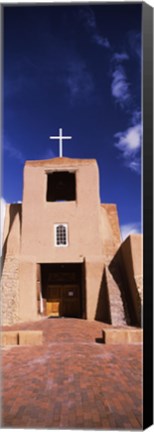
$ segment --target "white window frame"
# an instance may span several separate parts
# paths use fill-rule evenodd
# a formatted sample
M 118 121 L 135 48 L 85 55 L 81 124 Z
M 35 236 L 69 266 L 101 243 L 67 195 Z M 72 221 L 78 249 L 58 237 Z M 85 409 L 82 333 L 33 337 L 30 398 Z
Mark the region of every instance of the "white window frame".
M 54 224 L 54 246 L 57 247 L 61 247 L 63 248 L 68 247 L 68 224 L 64 223 L 57 223 L 59 224 Z M 63 226 L 65 228 L 66 238 L 66 244 L 57 244 L 57 229 L 59 226 Z

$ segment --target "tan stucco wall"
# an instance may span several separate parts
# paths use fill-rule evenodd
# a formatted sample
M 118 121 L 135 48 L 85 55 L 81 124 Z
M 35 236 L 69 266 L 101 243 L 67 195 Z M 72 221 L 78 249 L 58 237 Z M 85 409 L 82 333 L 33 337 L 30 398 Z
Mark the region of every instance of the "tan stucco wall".
M 118 217 L 117 208 L 115 204 L 101 204 L 100 207 L 100 236 L 102 247 L 102 251 L 103 261 L 107 264 L 109 264 L 120 245 L 121 241 L 119 224 Z
M 87 299 L 86 311 L 88 319 L 95 319 L 103 272 L 104 267 L 103 262 L 103 254 L 114 256 L 116 239 L 115 238 L 114 218 L 116 218 L 116 206 L 112 205 L 105 208 L 101 207 L 99 193 L 99 177 L 98 168 L 95 160 L 80 160 L 60 158 L 47 161 L 27 162 L 24 171 L 23 217 L 22 226 L 22 256 L 34 255 L 30 258 L 34 263 L 67 262 L 82 262 L 85 258 L 86 266 L 86 301 Z M 46 202 L 47 175 L 46 172 L 51 172 L 56 170 L 66 170 L 76 172 L 77 197 L 75 202 Z M 55 247 L 54 240 L 54 224 L 63 223 L 68 224 L 68 229 L 69 243 L 68 247 L 61 248 Z
M 140 323 L 141 315 L 141 308 L 143 300 L 143 236 L 140 234 L 132 234 L 122 243 L 121 248 L 122 260 L 127 277 L 128 282 L 133 301 L 134 306 L 138 320 Z
M 6 208 L 4 224 L 3 237 L 3 253 L 7 254 L 8 255 L 12 255 L 19 254 L 20 252 L 20 241 L 21 221 L 21 216 L 22 208 L 21 204 L 6 204 Z
M 76 163 L 76 160 L 69 160 L 69 165 L 64 159 L 62 167 L 60 169 L 76 171 L 77 183 L 77 200 L 70 202 L 47 202 L 46 197 L 47 177 L 44 166 L 33 166 L 33 164 L 26 164 L 24 171 L 23 217 L 22 226 L 22 247 L 21 251 L 22 255 L 35 255 L 37 262 L 75 262 L 80 261 L 80 256 L 88 256 L 89 252 L 97 255 L 101 254 L 99 203 L 98 169 L 95 161 L 83 161 Z M 54 246 L 54 225 L 60 223 L 68 223 L 69 246 L 65 248 L 59 248 Z M 51 160 L 46 165 L 46 171 L 59 170 L 59 158 L 56 163 Z
M 116 248 L 118 248 L 121 242 L 121 237 L 119 221 L 117 208 L 116 204 L 101 204 L 102 209 L 104 209 L 107 215 L 108 220 L 111 228 L 112 234 L 112 241 L 113 241 Z
M 98 305 L 98 301 L 101 288 L 102 281 L 104 268 L 104 265 L 101 259 L 96 259 L 96 257 L 94 256 L 89 256 L 86 261 L 85 263 L 86 279 L 87 283 L 86 294 L 86 307 L 87 319 L 92 320 L 96 319 L 96 314 Z
M 120 243 L 120 231 L 118 225 L 117 207 L 113 204 L 105 205 L 100 205 L 99 188 L 99 179 L 98 168 L 95 160 L 83 160 L 63 158 L 58 158 L 47 161 L 27 162 L 24 171 L 23 217 L 22 232 L 22 255 L 32 254 L 35 255 L 38 262 L 77 262 L 92 253 L 94 255 L 102 255 L 103 258 L 111 259 Z M 47 175 L 46 172 L 56 171 L 67 170 L 76 171 L 77 197 L 76 201 L 69 202 L 46 202 Z M 67 248 L 57 248 L 54 244 L 54 224 L 63 223 L 68 224 L 68 228 L 69 244 Z
M 27 256 L 26 258 L 25 256 L 25 260 L 20 262 L 19 271 L 19 284 L 20 288 L 19 299 L 19 313 L 20 319 L 24 320 L 22 321 L 35 320 L 37 317 L 37 267 L 35 263 L 33 263 L 33 257 L 29 257 L 30 261 L 26 261 Z
M 129 236 L 130 240 L 130 244 L 132 257 L 132 261 L 134 276 L 137 276 L 143 274 L 143 235 L 141 234 L 133 234 Z
M 24 182 L 22 212 L 22 225 L 21 221 L 21 204 L 7 206 L 6 212 L 4 232 L 5 265 L 3 274 L 5 310 L 8 303 L 12 301 L 13 295 L 7 286 L 13 282 L 13 289 L 16 293 L 16 305 L 11 319 L 22 320 L 37 319 L 37 263 L 69 263 L 86 261 L 86 283 L 87 319 L 95 319 L 103 272 L 104 264 L 110 261 L 119 245 L 120 239 L 120 233 L 116 206 L 112 204 L 100 204 L 99 189 L 99 175 L 96 160 L 86 160 L 62 158 L 50 159 L 52 160 L 34 161 L 27 161 L 24 170 Z M 47 172 L 57 171 L 70 171 L 76 173 L 77 195 L 76 201 L 68 202 L 46 202 Z M 64 223 L 68 224 L 68 230 L 69 246 L 64 248 L 55 247 L 54 240 L 54 224 Z M 11 262 L 9 257 L 16 260 L 12 268 Z

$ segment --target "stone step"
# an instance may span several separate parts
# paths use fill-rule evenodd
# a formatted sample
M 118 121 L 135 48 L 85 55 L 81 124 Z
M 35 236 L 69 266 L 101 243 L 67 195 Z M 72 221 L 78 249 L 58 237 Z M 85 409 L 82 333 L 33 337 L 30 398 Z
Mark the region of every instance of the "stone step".
M 2 331 L 0 334 L 1 344 L 2 346 L 9 345 L 41 345 L 43 342 L 43 331 L 41 330 L 28 330 L 12 331 L 6 330 L 8 331 Z
M 113 328 L 111 329 L 105 329 L 102 331 L 102 335 L 103 343 L 110 344 L 125 344 L 129 343 L 131 344 L 138 343 L 142 343 L 143 341 L 143 331 L 142 329 L 120 328 Z

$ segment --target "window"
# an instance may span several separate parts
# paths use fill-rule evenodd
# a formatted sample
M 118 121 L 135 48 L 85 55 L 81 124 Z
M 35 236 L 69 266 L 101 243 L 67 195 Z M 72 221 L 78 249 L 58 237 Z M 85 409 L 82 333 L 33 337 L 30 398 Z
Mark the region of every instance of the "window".
M 55 242 L 55 246 L 61 247 L 65 247 L 68 246 L 68 228 L 67 224 L 63 224 L 57 225 L 58 224 L 54 225 Z
M 46 200 L 50 202 L 63 201 L 75 201 L 76 199 L 76 184 L 75 173 L 67 171 L 56 171 L 51 173 L 47 173 L 47 187 Z

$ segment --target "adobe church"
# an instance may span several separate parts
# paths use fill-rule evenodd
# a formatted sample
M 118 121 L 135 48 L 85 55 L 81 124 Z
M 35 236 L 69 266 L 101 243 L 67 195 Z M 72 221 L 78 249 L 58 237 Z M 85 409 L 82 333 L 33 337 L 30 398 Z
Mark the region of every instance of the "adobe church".
M 24 168 L 23 204 L 8 204 L 6 208 L 3 241 L 2 284 L 2 324 L 12 325 L 17 322 L 31 321 L 51 317 L 69 317 L 92 320 L 98 320 L 118 326 L 141 326 L 142 290 L 142 236 L 138 234 L 129 236 L 123 243 L 121 240 L 117 209 L 115 204 L 101 204 L 99 193 L 99 174 L 96 160 L 78 159 L 60 157 L 47 160 L 27 161 Z

